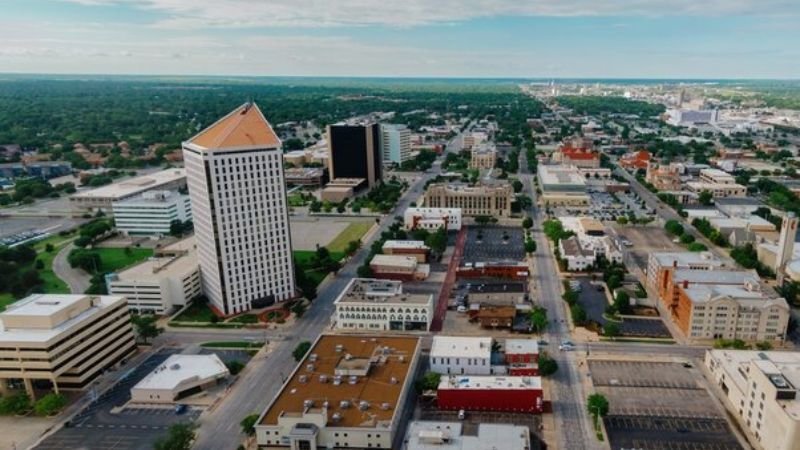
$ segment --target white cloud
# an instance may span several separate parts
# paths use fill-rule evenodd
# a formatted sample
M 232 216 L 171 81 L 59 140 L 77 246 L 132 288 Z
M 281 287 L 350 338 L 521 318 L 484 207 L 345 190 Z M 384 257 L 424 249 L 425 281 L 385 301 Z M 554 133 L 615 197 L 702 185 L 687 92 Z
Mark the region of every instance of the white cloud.
M 591 16 L 650 16 L 679 15 L 702 16 L 733 15 L 797 15 L 800 8 L 796 0 L 549 0 L 64 0 L 86 5 L 111 4 L 126 4 L 163 14 L 164 18 L 153 24 L 158 27 L 172 29 L 185 29 L 215 27 L 232 28 L 271 27 L 313 27 L 383 25 L 402 27 L 459 22 L 478 18 L 504 16 L 537 16 L 560 17 Z

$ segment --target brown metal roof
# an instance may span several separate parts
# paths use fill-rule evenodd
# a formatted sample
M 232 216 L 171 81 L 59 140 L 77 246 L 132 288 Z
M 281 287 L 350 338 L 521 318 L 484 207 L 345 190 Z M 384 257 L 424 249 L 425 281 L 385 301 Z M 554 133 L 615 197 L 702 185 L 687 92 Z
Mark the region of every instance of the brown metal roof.
M 391 421 L 396 408 L 411 365 L 416 353 L 419 339 L 414 337 L 359 336 L 323 335 L 309 352 L 289 381 L 280 392 L 263 417 L 262 425 L 277 425 L 280 414 L 300 415 L 305 409 L 304 401 L 312 399 L 315 410 L 321 408 L 324 402 L 328 402 L 328 426 L 349 427 L 375 427 L 378 423 Z M 358 377 L 357 383 L 350 384 L 350 376 L 342 376 L 340 385 L 334 385 L 335 370 L 351 369 L 354 363 L 359 366 L 367 362 L 370 367 L 368 375 Z M 369 402 L 369 406 L 365 411 L 358 408 L 361 401 Z M 332 419 L 334 413 L 339 413 L 342 417 L 334 423 Z M 341 408 L 341 401 L 350 401 L 349 407 Z M 383 403 L 389 403 L 389 409 L 380 408 Z M 320 376 L 324 376 L 328 379 L 323 383 Z M 341 351 L 337 352 L 337 345 L 342 345 Z M 316 360 L 312 362 L 312 355 L 316 355 Z M 312 363 L 314 370 L 308 370 Z M 302 376 L 306 377 L 305 382 L 301 381 Z
M 280 146 L 280 141 L 268 122 L 256 104 L 248 102 L 239 107 L 192 138 L 187 142 L 210 150 L 243 147 L 254 147 L 271 148 Z

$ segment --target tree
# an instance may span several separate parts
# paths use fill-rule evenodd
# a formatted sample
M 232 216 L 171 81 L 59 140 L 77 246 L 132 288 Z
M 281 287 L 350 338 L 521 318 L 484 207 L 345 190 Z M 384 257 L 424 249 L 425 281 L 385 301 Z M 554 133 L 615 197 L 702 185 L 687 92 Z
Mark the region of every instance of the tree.
M 20 392 L 5 396 L 0 399 L 0 414 L 4 415 L 13 414 L 21 415 L 30 411 L 31 405 L 30 397 L 25 392 Z
M 476 216 L 474 219 L 475 223 L 479 225 L 486 225 L 491 221 L 491 217 L 482 215 L 480 216 Z
M 675 236 L 680 236 L 684 234 L 684 227 L 675 219 L 666 221 L 664 228 L 669 233 Z
M 525 217 L 522 222 L 522 227 L 526 229 L 530 229 L 533 225 L 533 221 L 532 218 L 528 217 Z
M 587 408 L 590 414 L 592 414 L 596 419 L 599 417 L 603 417 L 607 415 L 609 410 L 609 405 L 608 401 L 604 395 L 596 393 L 588 396 L 587 403 Z
M 571 305 L 570 310 L 573 322 L 577 325 L 581 325 L 585 323 L 587 319 L 587 316 L 585 311 L 580 304 L 575 304 Z
M 358 267 L 357 272 L 358 277 L 363 278 L 370 278 L 373 276 L 373 272 L 369 264 L 366 263 Z
M 54 251 L 54 247 L 53 244 L 49 243 L 48 242 L 45 246 L 45 251 L 49 253 L 51 253 Z
M 630 308 L 630 297 L 628 293 L 622 290 L 616 294 L 614 301 L 614 308 L 620 313 L 624 314 L 628 312 Z
M 539 357 L 538 364 L 539 368 L 539 372 L 541 376 L 548 376 L 554 374 L 558 369 L 558 365 L 557 361 L 553 358 L 546 352 L 542 352 Z
M 534 253 L 536 250 L 536 242 L 531 239 L 527 239 L 524 244 L 525 250 L 528 253 Z
M 137 334 L 143 341 L 147 345 L 149 338 L 154 338 L 163 332 L 163 329 L 158 327 L 156 321 L 156 316 L 149 314 L 143 315 L 131 315 L 131 321 L 135 329 Z
M 66 398 L 62 395 L 51 392 L 39 399 L 34 406 L 34 410 L 37 415 L 44 416 L 51 416 L 61 411 L 67 403 Z
M 74 249 L 68 255 L 67 260 L 71 267 L 76 268 L 80 268 L 87 272 L 92 273 L 99 271 L 102 266 L 102 262 L 100 256 L 95 252 L 89 250 L 79 249 Z
M 628 223 L 628 219 L 624 216 L 618 216 L 616 220 L 618 224 L 622 225 L 626 225 Z
M 298 301 L 300 302 L 296 302 L 292 307 L 291 310 L 296 316 L 298 318 L 302 317 L 306 311 L 306 306 L 302 301 Z
M 195 433 L 196 425 L 185 423 L 177 423 L 170 427 L 167 436 L 156 441 L 154 445 L 154 450 L 190 450 L 190 449 L 195 437 Z
M 538 333 L 542 332 L 546 329 L 548 322 L 547 313 L 547 309 L 541 306 L 535 306 L 530 313 L 530 317 L 531 325 L 534 331 Z
M 608 337 L 615 337 L 620 334 L 620 330 L 618 324 L 614 322 L 609 322 L 604 323 L 603 330 L 603 334 Z
M 349 242 L 345 251 L 347 255 L 351 256 L 357 252 L 361 245 L 361 241 L 359 240 L 353 240 Z
M 297 345 L 292 354 L 294 358 L 298 362 L 302 360 L 311 347 L 311 342 L 307 341 L 302 341 Z
M 248 436 L 253 436 L 255 433 L 255 426 L 259 418 L 259 414 L 255 413 L 247 416 L 240 422 L 240 427 L 241 425 L 242 432 Z
M 523 187 L 524 187 L 522 182 L 519 180 L 515 180 L 517 179 L 513 180 L 511 184 L 515 193 L 518 193 L 522 191 Z
M 688 245 L 694 242 L 695 242 L 695 237 L 688 233 L 684 233 L 680 238 L 680 242 L 685 245 Z
M 710 191 L 706 190 L 704 190 L 700 192 L 698 196 L 698 200 L 701 205 L 708 206 L 712 204 L 713 200 L 713 195 Z
M 435 252 L 441 255 L 445 250 L 447 246 L 447 235 L 446 231 L 444 227 L 441 227 L 433 233 L 428 236 L 425 241 L 425 244 L 429 247 Z
M 427 372 L 415 383 L 415 387 L 418 393 L 421 393 L 425 391 L 437 390 L 441 379 L 441 375 L 437 373 L 433 372 Z

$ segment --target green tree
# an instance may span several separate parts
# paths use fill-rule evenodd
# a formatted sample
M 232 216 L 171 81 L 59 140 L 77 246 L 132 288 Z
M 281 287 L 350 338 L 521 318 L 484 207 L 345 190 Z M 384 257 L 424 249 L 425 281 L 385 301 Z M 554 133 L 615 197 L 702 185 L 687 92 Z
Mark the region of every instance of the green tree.
M 688 233 L 684 233 L 680 238 L 681 243 L 685 245 L 688 245 L 694 242 L 695 242 L 695 237 Z
M 621 289 L 616 295 L 614 302 L 614 307 L 619 313 L 624 314 L 628 313 L 630 309 L 630 297 L 628 293 Z
M 345 253 L 346 252 L 347 255 L 351 256 L 355 254 L 357 252 L 361 245 L 361 241 L 359 240 L 353 240 L 348 243 Z
M 244 367 L 243 363 L 237 360 L 233 360 L 226 362 L 225 365 L 228 369 L 231 375 L 235 375 L 239 374 Z
M 704 190 L 700 192 L 698 196 L 698 200 L 701 205 L 708 206 L 712 204 L 713 202 L 713 195 L 710 191 L 706 190 Z
M 19 392 L 0 398 L 0 414 L 5 415 L 13 414 L 18 415 L 24 414 L 30 411 L 31 407 L 31 401 L 29 396 L 23 392 Z
M 425 391 L 437 390 L 441 379 L 441 375 L 437 373 L 433 372 L 427 372 L 415 383 L 415 387 L 418 393 L 421 393 Z
M 533 253 L 537 250 L 536 243 L 533 239 L 527 239 L 524 244 L 525 250 L 528 253 Z
M 684 234 L 684 227 L 675 219 L 666 221 L 664 228 L 669 233 L 675 236 L 680 236 Z
M 535 306 L 532 310 L 529 315 L 532 327 L 535 332 L 539 333 L 543 332 L 546 328 L 548 323 L 547 313 L 547 309 L 541 306 Z
M 154 450 L 190 450 L 190 449 L 195 438 L 196 429 L 196 425 L 185 423 L 179 423 L 171 426 L 166 437 L 157 440 L 154 445 Z
M 519 180 L 516 179 L 511 182 L 512 186 L 515 193 L 518 193 L 522 191 L 523 187 L 524 187 L 522 182 Z
M 558 369 L 558 365 L 557 361 L 553 358 L 546 352 L 542 352 L 539 357 L 538 364 L 539 368 L 539 372 L 541 376 L 548 376 L 554 374 Z
M 34 410 L 37 415 L 44 416 L 51 416 L 61 411 L 67 404 L 66 398 L 62 395 L 51 392 L 39 399 L 34 406 Z
M 143 341 L 146 345 L 148 343 L 149 339 L 154 338 L 161 334 L 164 329 L 157 327 L 157 320 L 155 316 L 151 314 L 143 314 L 139 315 L 131 315 L 131 321 L 135 329 L 137 334 Z
M 100 256 L 95 252 L 89 250 L 79 249 L 73 249 L 68 255 L 67 260 L 71 267 L 76 268 L 80 268 L 87 272 L 92 273 L 98 272 L 102 267 L 102 262 Z
M 297 345 L 292 354 L 294 358 L 298 362 L 302 360 L 311 347 L 311 342 L 307 341 L 302 341 Z
M 491 221 L 491 217 L 480 215 L 482 216 L 478 216 L 474 217 L 474 219 L 475 223 L 482 226 L 486 225 Z
M 259 418 L 259 414 L 255 413 L 247 416 L 241 420 L 240 425 L 243 433 L 249 436 L 253 436 L 255 433 L 255 426 Z
M 609 337 L 615 337 L 620 335 L 620 329 L 618 324 L 614 322 L 608 322 L 604 323 L 603 330 L 603 335 Z
M 586 322 L 587 318 L 586 312 L 581 305 L 576 303 L 576 304 L 571 305 L 570 310 L 573 322 L 577 325 L 582 325 Z
M 587 401 L 587 408 L 590 414 L 592 414 L 596 419 L 599 417 L 603 417 L 607 415 L 609 410 L 609 403 L 605 396 L 601 394 L 596 393 L 588 396 Z
M 528 217 L 525 217 L 522 222 L 522 227 L 525 229 L 529 229 L 533 226 L 533 222 L 532 218 Z

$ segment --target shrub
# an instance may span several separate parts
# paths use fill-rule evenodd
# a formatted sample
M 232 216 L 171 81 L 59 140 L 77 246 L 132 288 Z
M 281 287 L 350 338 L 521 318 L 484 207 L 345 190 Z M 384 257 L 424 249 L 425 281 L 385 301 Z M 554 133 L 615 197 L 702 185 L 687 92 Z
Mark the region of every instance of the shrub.
M 44 416 L 51 416 L 61 411 L 65 407 L 67 402 L 65 397 L 63 395 L 54 393 L 48 393 L 36 402 L 34 406 L 34 410 L 37 415 Z

